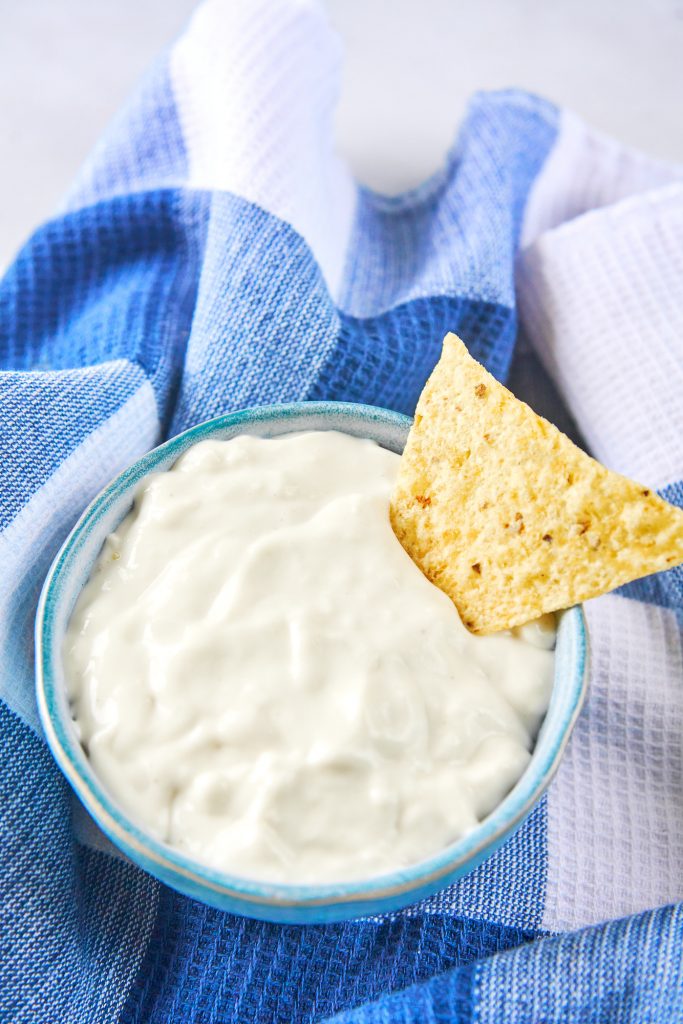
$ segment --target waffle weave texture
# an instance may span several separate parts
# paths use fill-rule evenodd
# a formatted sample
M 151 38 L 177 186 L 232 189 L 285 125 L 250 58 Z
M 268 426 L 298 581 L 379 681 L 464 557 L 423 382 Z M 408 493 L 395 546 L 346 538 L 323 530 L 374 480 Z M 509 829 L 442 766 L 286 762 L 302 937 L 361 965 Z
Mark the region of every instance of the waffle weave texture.
M 447 330 L 456 331 L 488 369 L 607 463 L 683 505 L 683 170 L 626 150 L 540 98 L 514 91 L 474 96 L 445 167 L 421 189 L 390 199 L 359 188 L 332 145 L 332 116 L 339 87 L 340 51 L 319 5 L 307 0 L 208 0 L 170 51 L 160 58 L 95 150 L 55 218 L 34 233 L 0 282 L 0 888 L 0 1021 L 10 1024 L 204 1024 L 339 1021 L 369 1024 L 683 1022 L 683 573 L 676 569 L 588 604 L 593 650 L 591 694 L 556 780 L 527 822 L 496 855 L 463 880 L 420 904 L 388 917 L 327 926 L 283 927 L 237 918 L 184 898 L 118 857 L 71 795 L 41 736 L 33 693 L 32 627 L 40 585 L 56 551 L 86 503 L 119 471 L 162 439 L 214 415 L 263 403 L 320 399 L 360 401 L 411 413 Z

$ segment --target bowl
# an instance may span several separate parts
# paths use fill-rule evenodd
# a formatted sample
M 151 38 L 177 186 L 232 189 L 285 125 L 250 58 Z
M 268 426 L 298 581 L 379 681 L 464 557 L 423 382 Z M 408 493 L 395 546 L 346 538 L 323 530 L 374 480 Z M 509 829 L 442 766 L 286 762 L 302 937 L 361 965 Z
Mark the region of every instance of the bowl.
M 227 439 L 243 433 L 266 437 L 307 430 L 338 430 L 355 436 L 371 438 L 389 450 L 401 453 L 412 421 L 408 417 L 375 407 L 340 403 L 300 403 L 243 410 L 200 424 L 146 454 L 105 488 L 84 512 L 55 559 L 43 587 L 36 620 L 36 681 L 38 706 L 47 741 L 58 764 L 89 813 L 116 846 L 136 864 L 176 890 L 211 905 L 246 916 L 286 923 L 322 923 L 397 910 L 431 894 L 471 871 L 494 852 L 525 820 L 544 792 L 556 770 L 584 700 L 587 684 L 587 631 L 580 605 L 559 614 L 553 686 L 550 703 L 527 769 L 507 797 L 468 835 L 419 863 L 383 875 L 349 883 L 305 885 L 272 884 L 225 873 L 195 861 L 145 831 L 120 808 L 93 771 L 77 737 L 68 702 L 60 649 L 71 613 L 105 539 L 129 511 L 135 489 L 147 473 L 168 469 L 188 447 L 208 438 Z

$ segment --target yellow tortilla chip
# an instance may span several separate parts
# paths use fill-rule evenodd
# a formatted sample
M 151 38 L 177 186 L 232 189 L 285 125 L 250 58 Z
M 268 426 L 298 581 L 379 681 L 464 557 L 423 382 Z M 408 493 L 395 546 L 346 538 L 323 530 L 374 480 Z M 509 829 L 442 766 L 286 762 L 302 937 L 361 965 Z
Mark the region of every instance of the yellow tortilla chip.
M 648 488 L 608 470 L 576 447 L 566 436 L 515 397 L 472 358 L 455 334 L 445 338 L 442 356 L 420 398 L 401 464 L 391 507 L 391 521 L 398 539 L 427 577 L 451 597 L 468 629 L 485 634 L 519 625 L 544 614 L 590 599 L 636 578 L 671 567 L 683 561 L 683 511 L 665 502 Z

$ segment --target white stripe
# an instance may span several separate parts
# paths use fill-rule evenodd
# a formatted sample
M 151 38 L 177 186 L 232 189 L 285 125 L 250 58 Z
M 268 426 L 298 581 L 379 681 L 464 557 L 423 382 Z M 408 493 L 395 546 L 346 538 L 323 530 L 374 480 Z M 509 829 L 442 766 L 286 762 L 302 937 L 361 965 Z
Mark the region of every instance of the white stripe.
M 683 478 L 683 249 L 683 185 L 675 184 L 585 215 L 541 236 L 520 258 L 517 277 L 520 315 L 524 328 L 568 405 L 593 453 L 611 468 L 657 489 Z
M 658 160 L 627 147 L 587 126 L 573 112 L 564 110 L 560 114 L 557 140 L 531 190 L 526 206 L 520 248 L 528 246 L 541 234 L 586 212 L 606 206 L 627 197 L 677 181 L 683 181 L 683 166 Z
M 571 929 L 679 900 L 683 895 L 683 663 L 680 630 L 673 611 L 610 595 L 588 603 L 586 609 L 592 644 L 592 675 L 589 701 L 580 718 L 566 756 L 548 795 L 548 870 L 546 903 L 542 926 L 552 930 Z
M 189 187 L 230 191 L 256 204 L 292 225 L 310 246 L 334 297 L 338 294 L 356 201 L 356 189 L 346 168 L 334 152 L 333 113 L 339 90 L 340 47 L 318 5 L 308 0 L 250 0 L 249 4 L 211 0 L 200 7 L 171 54 L 171 75 L 189 162 Z

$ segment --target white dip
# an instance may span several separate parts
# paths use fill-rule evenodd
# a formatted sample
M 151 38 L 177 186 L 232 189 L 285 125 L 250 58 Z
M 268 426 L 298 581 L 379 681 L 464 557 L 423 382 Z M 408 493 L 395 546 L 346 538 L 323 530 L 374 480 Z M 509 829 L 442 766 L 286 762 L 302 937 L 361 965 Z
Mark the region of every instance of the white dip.
M 303 883 L 349 880 L 393 870 L 426 857 L 468 832 L 499 803 L 524 771 L 552 689 L 554 618 L 488 638 L 468 633 L 450 600 L 423 576 L 392 533 L 387 508 L 400 458 L 371 442 L 328 431 L 266 440 L 245 436 L 196 444 L 169 471 L 146 478 L 131 512 L 107 541 L 70 622 L 64 648 L 69 694 L 81 740 L 98 776 L 129 815 L 176 848 L 207 864 L 258 879 Z

